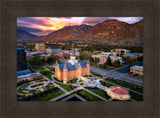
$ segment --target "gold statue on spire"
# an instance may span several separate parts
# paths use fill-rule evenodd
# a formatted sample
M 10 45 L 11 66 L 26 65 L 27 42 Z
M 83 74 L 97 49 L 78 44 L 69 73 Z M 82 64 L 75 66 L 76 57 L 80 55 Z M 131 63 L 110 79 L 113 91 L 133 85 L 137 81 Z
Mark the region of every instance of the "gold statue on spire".
M 74 48 L 74 43 L 72 43 L 72 48 Z

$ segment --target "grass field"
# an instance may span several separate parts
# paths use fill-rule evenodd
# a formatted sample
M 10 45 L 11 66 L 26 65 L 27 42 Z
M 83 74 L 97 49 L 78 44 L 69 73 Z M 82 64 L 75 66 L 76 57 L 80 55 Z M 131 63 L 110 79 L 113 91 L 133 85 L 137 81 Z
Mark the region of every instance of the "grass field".
M 63 88 L 68 91 L 72 90 L 71 86 L 70 85 L 57 83 L 57 84 Z
M 143 89 L 140 89 L 126 84 L 112 80 L 108 79 L 106 79 L 104 80 L 115 84 L 116 84 L 120 86 L 134 90 L 138 92 L 143 93 Z
M 22 90 L 22 86 L 20 86 L 17 91 L 18 91 L 19 94 L 31 94 L 31 92 L 25 92 Z
M 53 74 L 54 73 L 49 73 L 51 74 L 47 74 L 46 77 L 49 79 L 53 79 L 51 78 Z
M 110 98 L 105 91 L 103 91 L 97 88 L 88 88 L 88 90 L 89 90 L 98 95 L 99 95 L 104 98 L 108 100 Z
M 91 101 L 103 101 L 101 99 L 83 90 L 81 90 L 77 92 L 80 96 L 84 97 L 86 100 Z
M 58 89 L 56 90 L 52 93 L 50 93 L 44 96 L 40 97 L 39 96 L 36 100 L 35 98 L 35 101 L 47 101 L 60 95 L 64 93 L 62 90 Z

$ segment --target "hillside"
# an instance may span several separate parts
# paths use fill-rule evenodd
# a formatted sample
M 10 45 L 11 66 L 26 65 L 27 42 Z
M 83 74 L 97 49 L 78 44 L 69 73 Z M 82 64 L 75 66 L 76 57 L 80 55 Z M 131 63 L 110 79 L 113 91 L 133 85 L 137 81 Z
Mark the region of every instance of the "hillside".
M 95 42 L 112 44 L 119 45 L 142 45 L 143 41 L 143 22 L 142 20 L 134 24 L 130 24 L 113 19 L 109 19 L 111 20 L 107 20 L 101 23 L 96 24 L 95 26 L 85 25 L 68 26 L 44 36 L 33 38 L 27 40 L 46 41 L 64 41 L 77 40 L 84 41 L 90 43 Z
M 37 37 L 37 36 L 30 33 L 26 31 L 22 30 L 17 30 L 17 40 L 25 40 L 25 39 Z

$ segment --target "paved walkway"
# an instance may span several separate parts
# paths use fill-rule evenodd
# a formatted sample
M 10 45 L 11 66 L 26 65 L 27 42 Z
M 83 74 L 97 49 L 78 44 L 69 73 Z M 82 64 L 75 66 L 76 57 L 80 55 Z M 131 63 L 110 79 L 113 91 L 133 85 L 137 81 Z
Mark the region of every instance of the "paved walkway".
M 76 97 L 82 101 L 88 101 L 86 100 L 77 94 L 75 94 L 77 93 L 73 94 L 59 101 L 66 101 L 74 97 Z
M 83 87 L 77 87 L 79 88 L 75 88 L 75 89 L 65 93 L 55 98 L 48 100 L 51 101 L 57 101 L 57 100 L 62 98 L 75 92 L 79 90 L 83 89 Z
M 57 84 L 55 83 L 53 84 L 64 92 L 67 93 L 65 92 L 69 92 Z

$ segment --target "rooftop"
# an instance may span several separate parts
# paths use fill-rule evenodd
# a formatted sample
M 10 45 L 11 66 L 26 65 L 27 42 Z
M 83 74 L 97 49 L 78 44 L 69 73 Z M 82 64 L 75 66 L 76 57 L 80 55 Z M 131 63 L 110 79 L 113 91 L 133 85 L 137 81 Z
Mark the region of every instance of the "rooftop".
M 74 65 L 72 65 L 72 64 L 68 62 L 66 64 L 66 68 L 69 70 L 67 71 L 76 70 L 77 69 L 79 65 L 83 68 L 87 67 L 86 66 L 86 62 L 84 61 L 77 61 L 79 62 Z M 59 67 L 62 72 L 65 64 L 64 63 L 62 63 L 64 64 L 59 64 Z
M 30 76 L 41 74 L 39 73 L 31 73 L 29 74 L 17 76 L 17 80 L 19 78 L 29 77 Z
M 129 93 L 128 90 L 125 89 L 119 86 L 112 86 L 109 88 L 111 92 L 121 95 L 124 95 Z
M 24 50 L 24 48 L 23 47 L 19 47 L 19 48 L 16 49 L 18 50 Z
M 27 70 L 17 71 L 17 76 L 28 74 L 32 73 L 33 72 L 29 69 L 25 69 Z
M 112 53 L 110 52 L 103 52 L 100 54 L 105 55 L 110 55 Z
M 129 53 L 129 54 L 124 55 L 126 56 L 137 56 L 137 55 L 133 53 Z
M 138 66 L 136 65 L 132 67 L 139 69 L 143 69 L 143 66 Z

